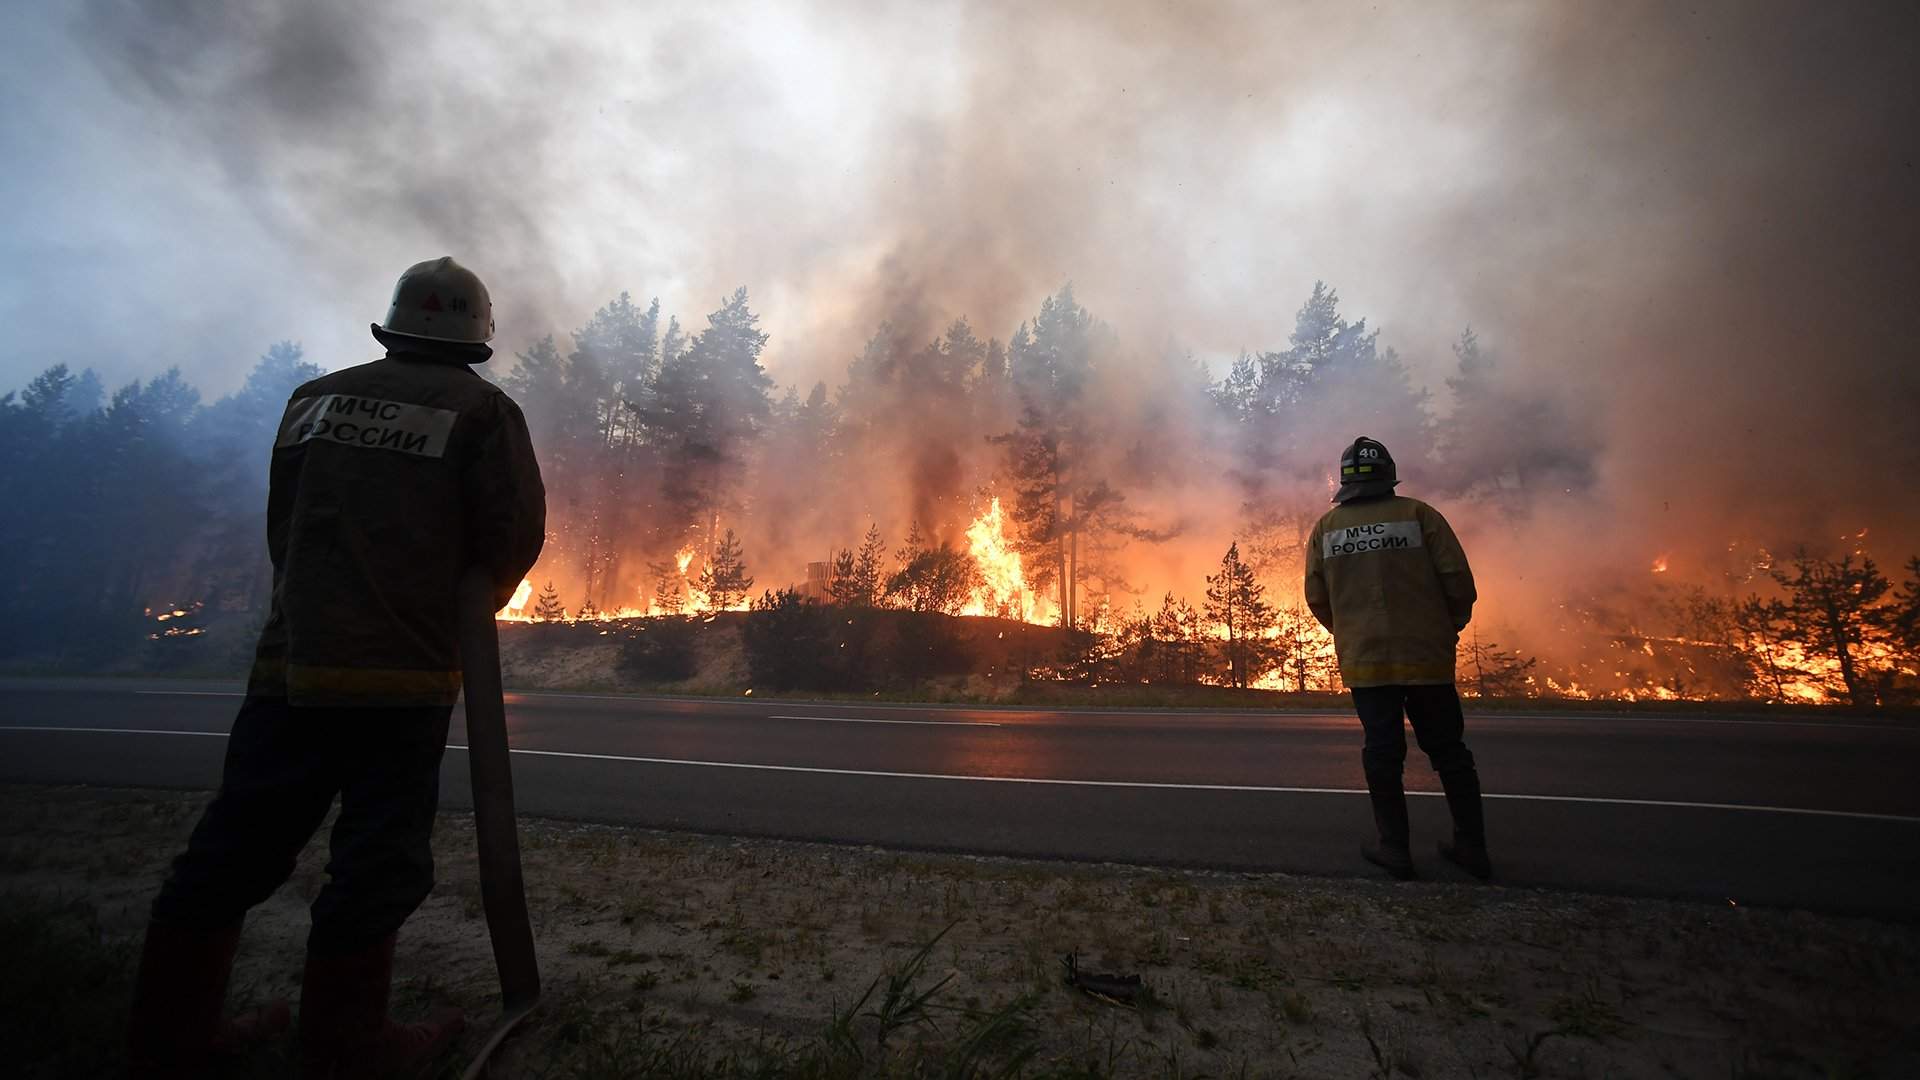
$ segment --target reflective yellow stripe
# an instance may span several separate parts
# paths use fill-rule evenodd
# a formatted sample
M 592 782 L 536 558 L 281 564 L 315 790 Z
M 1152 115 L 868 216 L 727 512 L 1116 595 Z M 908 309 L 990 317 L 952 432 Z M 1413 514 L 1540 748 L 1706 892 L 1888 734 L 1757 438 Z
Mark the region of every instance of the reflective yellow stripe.
M 452 705 L 457 700 L 462 684 L 461 672 L 454 670 L 389 669 L 314 666 L 289 663 L 286 667 L 285 683 L 289 700 L 295 705 L 380 706 L 422 705 Z
M 257 657 L 250 671 L 247 691 L 250 696 L 263 697 L 287 697 L 287 665 L 283 656 Z
M 1455 671 L 1452 662 L 1409 663 L 1399 662 L 1347 662 L 1340 665 L 1343 681 L 1349 686 L 1416 685 L 1433 685 L 1452 684 L 1455 680 Z

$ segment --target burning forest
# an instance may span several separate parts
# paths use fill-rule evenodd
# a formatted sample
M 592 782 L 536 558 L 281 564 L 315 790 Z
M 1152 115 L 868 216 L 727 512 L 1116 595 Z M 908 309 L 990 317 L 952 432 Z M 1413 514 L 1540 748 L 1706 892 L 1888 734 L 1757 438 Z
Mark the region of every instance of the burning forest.
M 1486 598 L 1459 649 L 1461 685 L 1478 696 L 1897 704 L 1914 699 L 1920 560 L 1908 559 L 1905 581 L 1888 579 L 1862 531 L 1782 555 L 1733 540 L 1708 556 L 1659 553 L 1628 579 L 1595 574 L 1522 588 L 1500 536 L 1536 543 L 1562 534 L 1553 510 L 1591 498 L 1602 452 L 1572 401 L 1522 392 L 1502 380 L 1497 356 L 1470 330 L 1456 340 L 1444 417 L 1364 319 L 1349 319 L 1334 288 L 1313 286 L 1284 345 L 1239 356 L 1218 380 L 1182 354 L 1139 355 L 1063 287 L 1004 337 L 981 338 L 963 317 L 930 337 L 882 323 L 836 384 L 778 390 L 760 360 L 771 339 L 740 289 L 693 332 L 623 293 L 568 337 L 537 340 L 500 377 L 528 414 L 549 485 L 549 538 L 541 561 L 498 617 L 507 622 L 609 624 L 706 621 L 728 611 L 786 626 L 773 640 L 746 630 L 748 681 L 777 689 L 888 684 L 900 655 L 855 642 L 876 671 L 845 670 L 847 636 L 900 635 L 898 616 L 1054 627 L 1060 632 L 990 665 L 1002 679 L 1339 691 L 1331 639 L 1301 601 L 1303 539 L 1329 500 L 1329 456 L 1350 429 L 1376 434 L 1406 463 L 1407 488 L 1449 509 L 1479 566 Z M 37 599 L 12 651 L 30 657 L 64 623 L 94 648 L 146 620 L 146 650 L 177 649 L 212 623 L 259 616 L 266 573 L 247 523 L 259 521 L 257 471 L 233 465 L 234 491 L 194 482 L 224 455 L 245 463 L 249 436 L 265 440 L 285 393 L 318 370 L 285 344 L 263 357 L 245 391 L 203 408 L 176 374 L 125 387 L 101 404 L 92 373 L 44 372 L 3 413 L 12 474 L 57 483 L 138 446 L 155 472 L 70 509 L 66 527 L 85 529 L 116 509 L 145 544 L 96 548 L 89 565 L 82 535 L 38 549 Z M 36 510 L 67 505 L 52 490 L 10 503 L 8 534 L 28 559 L 63 523 Z M 919 629 L 922 652 L 954 652 L 955 630 Z M 978 665 L 956 653 L 925 673 L 967 675 Z M 1524 430 L 1495 417 L 1553 417 Z M 135 514 L 169 509 L 166 531 Z
M 1065 287 L 1007 335 L 982 340 L 963 317 L 932 337 L 881 324 L 838 383 L 774 393 L 758 362 L 767 339 L 739 291 L 694 335 L 624 295 L 598 311 L 564 354 L 554 338 L 539 341 L 504 380 L 532 415 L 563 511 L 540 566 L 502 619 L 554 621 L 696 616 L 806 604 L 1008 619 L 1076 632 L 1026 675 L 1096 682 L 1199 683 L 1303 691 L 1340 690 L 1331 641 L 1300 600 L 1303 540 L 1330 494 L 1329 452 L 1347 426 L 1378 434 L 1416 464 L 1423 495 L 1456 510 L 1464 536 L 1555 528 L 1534 516 L 1590 495 L 1600 454 L 1569 401 L 1523 394 L 1501 380 L 1498 361 L 1470 329 L 1453 344 L 1450 415 L 1440 419 L 1366 321 L 1346 318 L 1335 290 L 1316 284 L 1296 313 L 1296 330 L 1282 348 L 1241 356 L 1215 381 L 1183 355 L 1139 359 Z M 1898 592 L 1873 561 L 1863 533 L 1783 558 L 1730 542 L 1710 572 L 1680 577 L 1662 553 L 1639 580 L 1565 582 L 1563 591 L 1526 595 L 1487 573 L 1490 600 L 1461 646 L 1462 684 L 1479 695 L 1880 703 L 1910 699 L 1916 682 L 1912 642 L 1918 562 Z M 1511 415 L 1553 419 L 1516 432 Z

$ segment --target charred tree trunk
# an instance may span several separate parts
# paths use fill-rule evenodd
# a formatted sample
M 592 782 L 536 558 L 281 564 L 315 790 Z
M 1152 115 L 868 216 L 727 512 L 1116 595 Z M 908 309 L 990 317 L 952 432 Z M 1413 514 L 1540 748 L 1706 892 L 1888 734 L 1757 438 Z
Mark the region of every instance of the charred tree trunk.
M 1851 649 L 1850 635 L 1845 616 L 1834 603 L 1826 604 L 1827 628 L 1835 655 L 1839 663 L 1842 679 L 1851 705 L 1857 706 L 1875 703 L 1871 691 L 1861 685 Z
M 1060 621 L 1064 628 L 1072 628 L 1071 607 L 1069 601 L 1069 577 L 1067 547 L 1067 539 L 1064 532 L 1060 532 L 1055 539 L 1058 568 L 1057 573 L 1058 580 Z M 1059 486 L 1056 478 L 1055 512 L 1054 517 L 1056 531 L 1060 529 L 1064 520 L 1063 503 L 1058 494 Z
M 1078 602 L 1078 529 L 1076 524 L 1069 532 L 1069 576 L 1067 593 L 1071 606 L 1068 625 L 1077 627 L 1079 622 L 1077 606 Z

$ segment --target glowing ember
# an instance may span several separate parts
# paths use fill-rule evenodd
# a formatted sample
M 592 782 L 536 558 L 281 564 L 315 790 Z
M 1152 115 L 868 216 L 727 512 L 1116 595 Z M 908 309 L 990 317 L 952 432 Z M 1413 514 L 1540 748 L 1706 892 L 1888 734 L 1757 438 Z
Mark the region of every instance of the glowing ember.
M 1669 557 L 1664 554 L 1657 557 L 1653 562 L 1651 568 L 1651 572 L 1656 574 L 1667 573 L 1669 566 Z
M 158 623 L 165 623 L 198 615 L 204 606 L 202 602 L 195 602 L 183 607 L 170 607 L 156 612 L 152 607 L 144 608 L 144 613 Z M 174 625 L 162 627 L 159 631 L 147 634 L 150 640 L 159 640 L 163 638 L 192 637 L 207 633 L 203 627 Z

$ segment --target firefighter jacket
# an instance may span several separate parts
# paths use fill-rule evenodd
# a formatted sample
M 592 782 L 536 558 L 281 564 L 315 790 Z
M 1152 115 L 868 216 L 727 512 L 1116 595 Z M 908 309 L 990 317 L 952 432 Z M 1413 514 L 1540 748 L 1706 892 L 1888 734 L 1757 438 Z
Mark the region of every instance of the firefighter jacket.
M 249 695 L 285 697 L 295 706 L 409 706 L 453 704 L 462 686 L 456 622 L 457 582 L 471 561 L 488 567 L 502 605 L 537 559 L 545 537 L 545 492 L 522 413 L 505 393 L 462 364 L 392 351 L 386 358 L 323 376 L 297 388 L 287 406 L 272 453 L 267 538 L 273 570 L 271 605 L 249 682 Z
M 1476 596 L 1472 575 L 1463 549 L 1443 516 L 1427 504 L 1407 497 L 1391 496 L 1350 500 L 1326 513 L 1312 530 L 1306 555 L 1305 598 L 1314 615 L 1333 635 L 1342 678 L 1349 687 L 1452 684 L 1458 633 L 1468 623 Z

